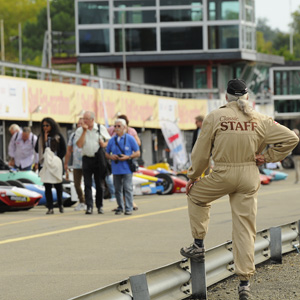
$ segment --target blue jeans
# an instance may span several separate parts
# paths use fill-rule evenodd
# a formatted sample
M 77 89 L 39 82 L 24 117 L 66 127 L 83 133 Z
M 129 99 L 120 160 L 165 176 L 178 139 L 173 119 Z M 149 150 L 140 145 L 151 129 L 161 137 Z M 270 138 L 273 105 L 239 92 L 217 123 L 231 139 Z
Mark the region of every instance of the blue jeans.
M 111 198 L 116 198 L 115 193 L 115 189 L 113 180 L 113 176 L 111 175 L 107 176 L 106 175 L 105 180 L 111 195 Z
M 119 210 L 124 211 L 123 191 L 124 191 L 125 199 L 125 212 L 129 212 L 133 210 L 133 196 L 132 173 L 128 173 L 130 174 L 114 175 L 113 175 L 115 190 L 118 207 Z

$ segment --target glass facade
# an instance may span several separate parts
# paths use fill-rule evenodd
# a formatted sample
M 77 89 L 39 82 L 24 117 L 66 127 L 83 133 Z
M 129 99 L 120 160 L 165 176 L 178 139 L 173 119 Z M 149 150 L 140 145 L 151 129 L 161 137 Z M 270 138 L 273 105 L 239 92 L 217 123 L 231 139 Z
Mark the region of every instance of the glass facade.
M 109 8 L 108 6 L 109 2 L 107 1 L 90 1 L 86 2 L 78 2 L 78 23 L 81 24 L 108 24 L 109 22 Z
M 130 28 L 132 29 L 127 29 L 125 30 L 126 52 L 145 51 L 152 51 L 156 50 L 156 43 L 155 28 Z M 122 46 L 122 29 L 116 29 L 115 32 L 115 51 L 117 52 L 121 52 L 123 51 Z
M 156 0 L 129 0 L 131 1 L 125 0 L 120 1 L 118 0 L 110 0 L 114 2 L 113 3 L 114 7 L 143 7 L 152 6 L 156 6 Z
M 74 0 L 77 7 L 78 22 L 76 27 L 78 43 L 78 54 L 99 53 L 108 53 L 122 52 L 122 28 L 125 28 L 126 36 L 126 53 L 135 52 L 150 52 L 154 54 L 167 52 L 195 51 L 200 52 L 227 49 L 251 50 L 255 51 L 256 47 L 255 35 L 254 0 L 112 0 L 108 1 L 100 0 Z M 203 6 L 208 9 L 203 10 Z
M 239 18 L 240 5 L 238 0 L 209 0 L 208 3 L 208 20 L 238 20 Z
M 202 15 L 202 11 L 201 7 L 196 7 L 198 8 L 175 10 L 161 10 L 160 15 L 160 22 L 175 22 L 194 21 L 202 21 L 203 16 Z
M 135 11 L 116 11 L 114 14 L 114 23 L 117 24 L 122 24 L 123 22 L 127 24 L 134 24 L 151 23 L 155 23 L 156 21 L 156 11 L 152 10 L 140 11 Z
M 202 4 L 202 0 L 160 0 L 160 5 L 163 6 L 169 6 L 192 5 L 198 5 Z
M 208 39 L 209 49 L 230 49 L 239 48 L 239 29 L 237 25 L 232 25 L 230 26 L 209 26 L 208 31 Z
M 203 48 L 202 37 L 202 27 L 168 27 L 164 28 L 161 28 L 161 50 L 184 50 L 201 49 Z
M 88 29 L 86 30 L 80 30 L 79 33 L 79 49 L 81 53 L 92 53 L 105 52 L 109 52 L 109 30 L 107 29 L 98 29 L 90 30 L 92 29 Z
M 274 75 L 274 91 L 275 95 L 300 95 L 300 70 L 291 70 L 289 71 L 276 71 Z

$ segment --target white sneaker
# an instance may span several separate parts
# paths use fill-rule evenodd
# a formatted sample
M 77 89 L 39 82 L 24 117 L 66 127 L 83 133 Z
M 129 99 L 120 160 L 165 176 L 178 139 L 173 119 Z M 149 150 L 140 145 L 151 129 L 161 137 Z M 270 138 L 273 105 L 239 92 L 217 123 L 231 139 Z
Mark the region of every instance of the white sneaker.
M 74 210 L 77 211 L 86 210 L 86 205 L 83 203 L 78 203 L 78 204 L 75 208 Z
M 115 202 L 116 200 L 116 198 L 110 198 L 110 202 Z

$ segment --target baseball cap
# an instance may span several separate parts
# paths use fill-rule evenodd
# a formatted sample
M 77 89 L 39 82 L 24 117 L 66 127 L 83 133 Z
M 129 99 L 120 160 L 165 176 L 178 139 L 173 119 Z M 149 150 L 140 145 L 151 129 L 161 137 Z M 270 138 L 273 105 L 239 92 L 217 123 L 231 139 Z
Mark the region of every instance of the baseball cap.
M 242 96 L 248 93 L 248 89 L 247 89 L 245 81 L 242 79 L 233 79 L 229 81 L 227 87 L 227 93 L 233 95 L 238 96 Z

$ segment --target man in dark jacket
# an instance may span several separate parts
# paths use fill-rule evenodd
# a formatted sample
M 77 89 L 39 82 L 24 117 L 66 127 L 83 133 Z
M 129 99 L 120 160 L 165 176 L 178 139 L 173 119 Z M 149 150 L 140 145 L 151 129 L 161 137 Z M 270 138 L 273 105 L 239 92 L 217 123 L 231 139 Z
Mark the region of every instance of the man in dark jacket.
M 193 134 L 193 139 L 192 141 L 191 152 L 196 141 L 199 135 L 201 130 L 202 124 L 204 117 L 200 115 L 196 117 L 195 118 L 195 123 L 197 127 L 194 131 Z

